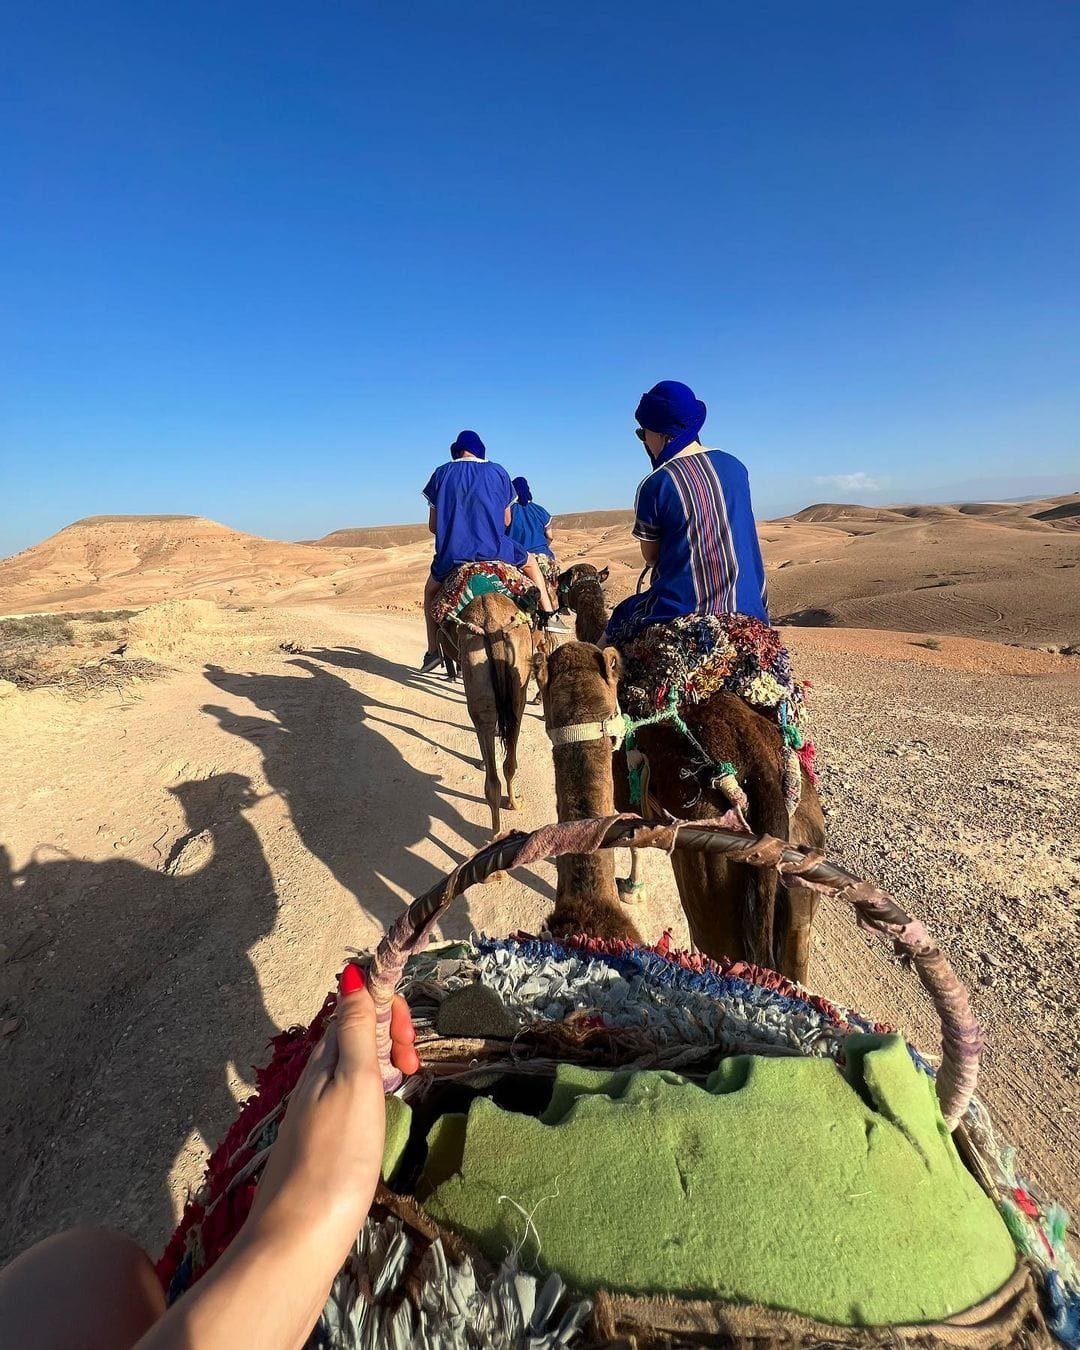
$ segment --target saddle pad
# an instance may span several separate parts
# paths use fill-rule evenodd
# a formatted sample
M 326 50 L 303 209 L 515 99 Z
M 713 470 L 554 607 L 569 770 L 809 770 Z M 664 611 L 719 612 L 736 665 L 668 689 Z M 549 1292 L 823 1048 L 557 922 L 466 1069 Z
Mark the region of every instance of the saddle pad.
M 748 615 L 731 614 L 689 616 L 651 625 L 620 647 L 625 667 L 619 688 L 623 708 L 632 718 L 646 718 L 669 703 L 681 706 L 700 702 L 717 692 L 728 692 L 743 698 L 750 706 L 775 718 L 783 733 L 786 745 L 797 754 L 813 780 L 814 775 L 814 747 L 805 739 L 804 687 L 794 676 L 788 651 L 774 628 Z
M 527 613 L 535 614 L 539 599 L 538 592 L 530 580 L 517 567 L 497 561 L 463 564 L 454 570 L 446 580 L 441 591 L 434 601 L 432 612 L 435 622 L 439 625 L 457 617 L 471 601 L 485 594 L 497 593 L 505 595 Z

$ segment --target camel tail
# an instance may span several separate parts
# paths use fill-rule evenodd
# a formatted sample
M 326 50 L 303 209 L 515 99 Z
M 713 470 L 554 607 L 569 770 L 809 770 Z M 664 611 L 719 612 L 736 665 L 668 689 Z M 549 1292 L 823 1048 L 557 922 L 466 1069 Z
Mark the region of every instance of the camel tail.
M 496 714 L 496 730 L 504 748 L 511 743 L 518 728 L 514 694 L 514 652 L 505 629 L 493 631 L 484 631 L 484 639 Z
M 785 947 L 789 917 L 787 899 L 774 868 L 746 866 L 743 899 L 743 927 L 752 961 L 779 971 Z M 755 832 L 764 832 L 786 841 L 789 834 L 789 818 L 779 775 L 763 774 L 759 776 L 759 787 L 751 802 L 750 823 Z

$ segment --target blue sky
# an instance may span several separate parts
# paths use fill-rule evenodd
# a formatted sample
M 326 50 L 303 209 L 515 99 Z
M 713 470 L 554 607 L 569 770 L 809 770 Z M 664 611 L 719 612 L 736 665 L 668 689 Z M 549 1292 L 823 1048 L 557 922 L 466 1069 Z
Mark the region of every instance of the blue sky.
M 415 1 L 407 5 L 353 0 L 38 1 L 0 18 L 0 553 L 21 548 L 86 513 L 193 511 L 271 537 L 309 537 L 345 525 L 421 519 L 419 489 L 457 431 L 471 425 L 552 510 L 628 506 L 646 463 L 631 428 L 638 395 L 661 377 L 687 380 L 711 407 L 704 438 L 748 462 L 760 516 L 823 501 L 1016 494 L 1080 487 L 1080 7 L 1061 0 L 884 0 L 876 4 L 794 0 Z

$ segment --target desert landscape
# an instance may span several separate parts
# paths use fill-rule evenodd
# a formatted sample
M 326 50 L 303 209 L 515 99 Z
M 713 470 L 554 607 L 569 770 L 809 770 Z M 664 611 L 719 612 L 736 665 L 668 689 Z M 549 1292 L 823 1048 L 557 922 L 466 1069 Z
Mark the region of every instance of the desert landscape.
M 0 1059 L 3 1075 L 0 1260 L 61 1225 L 91 1221 L 122 1227 L 156 1252 L 278 1029 L 311 1019 L 347 952 L 368 948 L 405 903 L 487 840 L 487 811 L 460 686 L 414 674 L 424 645 L 419 602 L 432 544 L 423 525 L 338 530 L 315 541 L 278 543 L 194 516 L 88 517 L 0 564 Z M 1080 494 L 1032 502 L 878 507 L 818 505 L 760 526 L 774 618 L 785 627 L 798 672 L 810 682 L 832 858 L 891 889 L 936 935 L 968 984 L 989 1041 L 981 1090 L 1024 1175 L 1075 1211 L 1080 1203 L 1074 1144 L 1080 1110 L 1080 776 Z M 894 1026 L 933 1052 L 935 1025 L 917 981 L 838 909 L 826 905 L 816 929 L 810 986 Z M 444 937 L 540 929 L 553 897 L 553 868 L 543 865 L 475 891 L 445 922 Z M 559 559 L 609 565 L 611 603 L 634 590 L 640 568 L 626 510 L 556 518 Z M 554 818 L 551 756 L 536 707 L 522 732 L 523 829 Z M 687 935 L 666 858 L 648 856 L 649 899 L 635 917 L 650 938 Z

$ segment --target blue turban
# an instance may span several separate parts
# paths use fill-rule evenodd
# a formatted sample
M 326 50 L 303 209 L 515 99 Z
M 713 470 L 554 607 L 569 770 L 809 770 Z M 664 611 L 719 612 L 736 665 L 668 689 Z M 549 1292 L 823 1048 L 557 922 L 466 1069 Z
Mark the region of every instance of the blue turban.
M 512 484 L 515 490 L 518 502 L 524 505 L 532 500 L 532 494 L 530 486 L 527 480 L 523 477 L 519 476 L 512 480 Z
M 486 449 L 482 440 L 473 430 L 462 430 L 450 447 L 451 453 L 456 459 L 465 453 L 468 453 L 480 459 L 486 458 Z
M 692 389 L 680 382 L 666 380 L 657 384 L 642 397 L 635 414 L 637 422 L 646 430 L 656 432 L 670 438 L 668 443 L 653 460 L 654 467 L 659 467 L 696 440 L 705 421 L 707 412 L 705 403 L 697 399 Z

